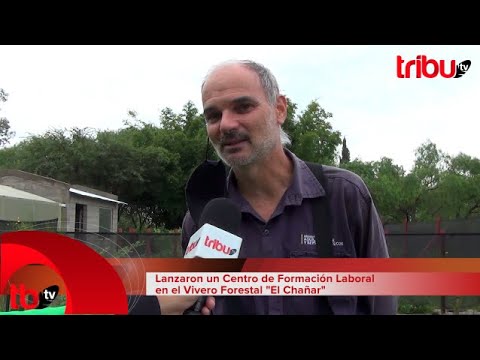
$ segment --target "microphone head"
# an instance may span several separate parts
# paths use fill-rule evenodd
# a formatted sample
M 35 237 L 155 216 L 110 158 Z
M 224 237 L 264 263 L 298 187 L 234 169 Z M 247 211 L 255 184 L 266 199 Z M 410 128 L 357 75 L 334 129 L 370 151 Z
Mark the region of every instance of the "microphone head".
M 199 227 L 201 227 L 207 223 L 217 227 L 235 235 L 238 235 L 241 222 L 241 212 L 238 206 L 231 200 L 227 198 L 215 198 L 208 202 L 202 212 L 199 222 Z

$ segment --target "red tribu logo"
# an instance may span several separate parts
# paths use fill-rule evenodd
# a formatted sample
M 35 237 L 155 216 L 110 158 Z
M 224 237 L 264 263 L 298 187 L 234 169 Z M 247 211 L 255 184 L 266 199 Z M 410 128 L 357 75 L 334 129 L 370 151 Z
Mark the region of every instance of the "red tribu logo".
M 227 246 L 217 239 L 210 239 L 207 234 L 204 244 L 207 247 L 209 247 L 215 250 L 223 253 L 227 255 L 234 255 L 237 251 L 237 249 L 232 249 L 231 247 Z
M 397 78 L 409 78 L 413 77 L 420 78 L 424 77 L 429 78 L 434 78 L 440 75 L 442 78 L 460 78 L 471 68 L 471 60 L 465 60 L 458 63 L 454 60 L 447 61 L 443 60 L 428 59 L 426 55 L 419 55 L 413 60 L 406 61 L 398 54 L 396 64 Z
M 197 239 L 197 240 L 190 244 L 187 248 L 185 252 L 185 255 L 192 251 L 192 250 L 196 248 L 200 240 L 200 238 Z

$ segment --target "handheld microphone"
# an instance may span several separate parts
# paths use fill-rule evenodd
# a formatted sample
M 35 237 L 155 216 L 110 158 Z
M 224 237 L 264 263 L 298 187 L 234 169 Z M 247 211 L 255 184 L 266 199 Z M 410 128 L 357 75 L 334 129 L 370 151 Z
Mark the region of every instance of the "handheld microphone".
M 241 212 L 237 205 L 227 198 L 215 198 L 207 203 L 201 214 L 199 221 L 200 228 L 192 235 L 186 248 L 184 258 L 210 258 L 231 259 L 238 258 L 242 240 L 238 235 L 241 221 Z M 196 315 L 201 314 L 201 310 L 206 303 L 206 297 L 200 297 L 193 307 L 183 313 L 187 315 Z

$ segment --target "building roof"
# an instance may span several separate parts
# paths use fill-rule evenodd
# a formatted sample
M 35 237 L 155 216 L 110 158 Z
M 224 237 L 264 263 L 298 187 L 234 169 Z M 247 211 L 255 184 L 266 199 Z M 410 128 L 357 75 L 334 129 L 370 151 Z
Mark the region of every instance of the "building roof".
M 51 183 L 55 183 L 63 185 L 65 187 L 69 186 L 69 184 L 65 182 L 59 180 L 44 176 L 28 172 L 22 170 L 12 169 L 0 169 L 0 177 L 7 176 L 16 176 L 24 179 L 35 180 L 41 179 Z
M 52 200 L 43 197 L 27 192 L 19 190 L 9 186 L 1 185 L 0 186 L 0 196 L 12 198 L 25 199 L 35 201 L 45 202 L 49 203 L 56 204 L 56 202 Z
M 43 197 L 21 190 L 16 189 L 12 187 L 4 185 L 0 185 L 0 221 L 3 222 L 20 222 L 31 223 L 48 221 L 56 224 L 61 214 L 61 207 L 64 207 L 65 205 Z
M 69 191 L 76 194 L 80 195 L 94 198 L 103 200 L 117 203 L 122 204 L 127 204 L 127 203 L 113 199 L 103 196 L 95 194 L 85 191 L 79 190 L 74 188 L 70 188 Z
M 74 193 L 74 194 L 88 197 L 120 204 L 128 204 L 118 200 L 118 195 L 81 185 L 71 184 L 51 178 L 15 169 L 0 169 L 0 178 L 7 177 L 19 178 L 35 182 L 39 181 L 44 182 L 50 185 L 60 185 L 60 187 L 64 189 L 66 195 Z M 68 202 L 68 196 L 59 201 L 62 202 Z M 11 187 L 16 185 L 11 183 L 7 183 Z M 27 194 L 34 195 L 29 193 Z

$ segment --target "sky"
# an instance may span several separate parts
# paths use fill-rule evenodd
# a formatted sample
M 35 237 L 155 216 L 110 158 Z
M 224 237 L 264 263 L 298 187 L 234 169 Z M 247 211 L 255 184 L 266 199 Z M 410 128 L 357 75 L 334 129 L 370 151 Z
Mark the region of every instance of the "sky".
M 0 45 L 0 86 L 9 94 L 7 102 L 0 104 L 0 117 L 6 117 L 16 135 L 9 145 L 15 144 L 33 135 L 40 135 L 49 130 L 61 128 L 88 127 L 100 130 L 116 130 L 121 128 L 129 110 L 137 112 L 138 118 L 144 121 L 159 124 L 160 111 L 167 107 L 178 113 L 189 100 L 202 112 L 200 86 L 206 73 L 214 64 L 233 59 L 248 59 L 260 62 L 271 70 L 276 77 L 282 93 L 288 96 L 302 112 L 313 99 L 334 116 L 330 120 L 333 128 L 346 137 L 352 160 L 375 161 L 386 155 L 407 171 L 413 167 L 416 149 L 427 141 L 432 141 L 439 149 L 453 156 L 461 153 L 480 158 L 479 126 L 480 114 L 480 46 L 410 45 L 194 45 L 98 45 L 12 46 Z M 425 55 L 428 60 L 451 62 L 471 61 L 471 66 L 461 78 L 428 77 L 415 78 L 415 67 L 410 78 L 397 78 L 397 56 L 401 56 L 405 63 L 415 59 L 417 55 Z M 433 65 L 428 65 L 427 71 L 433 71 Z

